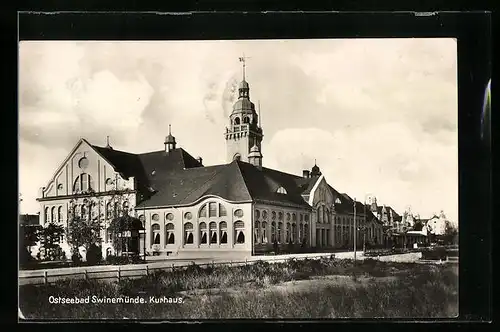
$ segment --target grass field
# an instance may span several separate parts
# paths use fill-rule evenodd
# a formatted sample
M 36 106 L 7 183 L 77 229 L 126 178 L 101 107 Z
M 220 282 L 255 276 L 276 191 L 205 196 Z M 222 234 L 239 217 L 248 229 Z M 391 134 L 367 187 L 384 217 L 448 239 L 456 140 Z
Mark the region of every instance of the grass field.
M 442 265 L 382 262 L 369 259 L 354 265 L 352 261 L 332 258 L 325 258 L 318 260 L 290 260 L 285 263 L 270 263 L 260 262 L 246 266 L 236 267 L 223 266 L 203 269 L 193 265 L 186 270 L 170 272 L 161 271 L 140 279 L 123 280 L 119 283 L 102 282 L 94 280 L 68 280 L 45 286 L 24 285 L 20 287 L 20 309 L 25 318 L 100 319 L 104 318 L 155 319 L 207 319 L 230 318 L 361 318 L 388 317 L 392 318 L 453 317 L 458 316 L 458 266 L 447 264 Z M 92 296 L 99 298 L 143 299 L 144 303 L 92 304 Z M 49 296 L 69 298 L 90 298 L 90 304 L 49 304 Z M 149 303 L 150 299 L 172 298 L 164 303 Z

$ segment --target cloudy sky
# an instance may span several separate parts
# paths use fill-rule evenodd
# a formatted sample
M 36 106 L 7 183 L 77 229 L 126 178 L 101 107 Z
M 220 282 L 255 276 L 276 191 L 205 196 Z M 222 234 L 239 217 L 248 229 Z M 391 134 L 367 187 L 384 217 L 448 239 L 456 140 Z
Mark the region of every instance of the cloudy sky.
M 338 190 L 363 201 L 366 194 L 375 194 L 379 203 L 389 205 L 402 213 L 408 206 L 424 218 L 442 210 L 455 222 L 458 214 L 457 103 L 457 48 L 455 39 L 340 39 L 336 40 L 308 40 L 147 42 L 21 42 L 19 48 L 19 140 L 21 213 L 36 213 L 38 188 L 45 185 L 81 136 L 94 144 L 105 145 L 108 134 L 115 149 L 133 152 L 144 152 L 162 149 L 169 123 L 179 145 L 195 156 L 202 156 L 206 165 L 225 163 L 225 142 L 223 136 L 234 99 L 234 87 L 241 78 L 241 64 L 237 59 L 244 53 L 247 57 L 247 80 L 250 85 L 250 98 L 257 105 L 260 100 L 264 137 L 263 146 L 264 166 L 300 175 L 303 169 L 311 169 L 315 160 L 329 183 Z

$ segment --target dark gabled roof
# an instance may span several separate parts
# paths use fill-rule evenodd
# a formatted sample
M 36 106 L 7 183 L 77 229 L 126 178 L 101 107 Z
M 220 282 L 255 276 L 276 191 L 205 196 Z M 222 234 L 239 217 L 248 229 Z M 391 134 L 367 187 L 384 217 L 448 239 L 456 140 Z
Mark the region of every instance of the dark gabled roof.
M 309 195 L 312 189 L 316 183 L 319 178 L 318 176 L 310 177 L 307 178 L 296 176 L 295 180 L 296 184 L 300 189 L 302 195 Z
M 40 216 L 37 214 L 21 214 L 19 220 L 20 224 L 25 225 L 39 225 L 40 221 Z
M 248 163 L 238 162 L 242 174 L 249 192 L 254 200 L 295 205 L 310 208 L 309 204 L 305 201 L 301 195 L 303 192 L 303 187 L 304 181 L 301 180 L 311 180 L 308 182 L 314 182 L 318 179 L 305 179 L 302 177 L 263 167 L 260 169 Z M 286 190 L 286 194 L 277 193 L 278 188 L 282 187 Z
M 92 145 L 92 147 L 114 167 L 116 171 L 120 173 L 127 178 L 134 176 L 138 181 L 141 187 L 147 187 L 154 186 L 155 178 L 161 178 L 166 174 L 176 170 L 198 167 L 202 166 L 199 162 L 182 148 L 174 149 L 167 153 L 164 150 L 139 154 L 134 154 L 109 148 Z
M 260 169 L 248 163 L 236 160 L 228 164 L 205 167 L 199 167 L 172 171 L 153 181 L 154 187 L 159 191 L 149 199 L 139 204 L 137 208 L 146 207 L 181 205 L 192 204 L 202 197 L 210 195 L 218 196 L 229 201 L 239 202 L 244 201 L 259 201 L 309 207 L 300 194 L 302 189 L 296 184 L 297 176 L 266 168 Z M 282 186 L 286 190 L 287 194 L 280 194 L 275 191 Z
M 161 178 L 166 174 L 174 171 L 193 168 L 202 166 L 199 162 L 182 148 L 176 148 L 167 153 L 164 150 L 140 154 L 138 156 L 147 177 L 149 181 L 157 178 Z
M 136 154 L 126 152 L 112 149 L 111 148 L 101 147 L 93 145 L 92 147 L 114 167 L 116 171 L 120 173 L 127 178 L 132 177 L 136 177 L 140 181 L 146 180 L 145 174 L 140 160 Z

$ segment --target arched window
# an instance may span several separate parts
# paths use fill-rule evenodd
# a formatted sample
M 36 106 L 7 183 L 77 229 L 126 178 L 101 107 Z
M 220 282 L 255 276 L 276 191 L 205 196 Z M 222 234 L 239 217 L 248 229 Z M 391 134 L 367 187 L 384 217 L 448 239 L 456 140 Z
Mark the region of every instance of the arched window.
M 210 221 L 209 226 L 210 244 L 217 244 L 217 225 L 215 222 L 211 222 Z
M 307 222 L 309 221 L 309 216 L 310 215 L 306 214 L 304 216 L 304 221 Z
M 272 211 L 271 216 L 272 216 L 271 219 L 274 220 L 276 219 L 276 212 L 274 211 Z
M 62 208 L 60 205 L 58 208 L 58 222 L 62 222 L 63 221 Z
M 241 124 L 240 123 L 240 118 L 238 117 L 237 116 L 234 120 L 234 124 L 237 125 Z
M 260 211 L 259 210 L 255 210 L 255 218 L 258 219 L 260 218 Z
M 57 218 L 56 220 L 56 207 L 52 207 L 51 210 L 51 220 L 52 222 L 56 222 Z
M 227 216 L 227 211 L 224 205 L 220 204 L 219 205 L 219 217 Z
M 273 244 L 277 241 L 276 236 L 276 223 L 273 221 L 271 224 L 271 241 Z
M 113 203 L 109 202 L 106 204 L 106 208 L 107 218 L 110 219 L 113 217 L 113 211 L 112 204 Z
M 306 225 L 305 223 L 304 228 L 303 243 L 306 244 L 308 244 L 309 240 L 309 227 L 307 223 Z
M 260 223 L 259 221 L 255 221 L 254 226 L 254 243 L 256 243 L 256 244 L 260 243 L 261 238 L 260 237 Z
M 266 220 L 267 218 L 268 213 L 267 212 L 265 209 L 263 212 L 262 210 L 262 219 Z
M 278 243 L 282 243 L 283 239 L 283 223 L 281 222 L 278 223 L 277 235 L 277 239 Z
M 45 209 L 45 222 L 50 222 L 50 218 L 49 209 L 47 206 Z
M 77 218 L 81 217 L 81 206 L 79 205 L 75 205 L 74 208 L 74 217 L 79 217 Z
M 278 220 L 281 221 L 283 220 L 283 213 L 282 212 L 278 212 Z
M 129 213 L 129 202 L 127 201 L 126 200 L 123 204 L 123 215 L 128 215 Z
M 317 212 L 318 223 L 323 223 L 323 206 L 319 206 Z
M 93 188 L 93 182 L 92 178 L 89 174 L 85 173 L 81 173 L 75 180 L 73 186 L 73 192 L 77 193 L 78 192 L 83 192 L 88 191 Z
M 173 223 L 167 223 L 166 226 L 166 244 L 174 244 L 175 242 L 174 228 L 175 228 Z
M 286 188 L 280 187 L 277 189 L 277 193 L 282 194 L 287 194 L 287 191 L 284 189 Z
M 152 244 L 157 245 L 161 244 L 160 243 L 160 225 L 158 224 L 154 224 L 151 226 L 152 232 Z
M 244 225 L 243 221 L 236 221 L 234 224 L 235 243 L 237 244 L 241 244 L 245 243 L 244 229 Z
M 292 226 L 291 237 L 290 239 L 292 243 L 296 243 L 296 238 L 297 228 L 295 223 L 293 223 Z
M 207 244 L 207 226 L 205 222 L 201 222 L 199 226 L 200 232 L 200 244 Z
M 77 177 L 74 182 L 73 187 L 73 192 L 76 193 L 81 191 L 81 184 L 80 177 Z
M 207 208 L 205 203 L 200 209 L 199 212 L 199 218 L 206 217 L 207 217 Z
M 304 226 L 301 222 L 299 225 L 299 227 L 298 240 L 302 242 L 303 241 L 304 231 Z
M 217 204 L 214 202 L 210 202 L 209 205 L 209 217 L 217 217 Z
M 301 223 L 304 219 L 304 215 L 302 214 L 300 214 L 300 221 Z
M 227 223 L 224 221 L 223 221 L 219 223 L 220 235 L 220 243 L 223 244 L 227 244 Z
M 261 223 L 261 243 L 268 243 L 267 234 L 267 221 L 266 223 L 265 221 Z
M 107 191 L 113 190 L 114 188 L 114 182 L 111 178 L 107 178 L 105 182 L 105 187 Z
M 184 224 L 184 244 L 193 244 L 194 240 L 193 229 L 193 224 L 190 222 Z
M 87 218 L 87 212 L 88 214 L 87 208 L 85 204 L 82 204 L 81 207 L 81 218 Z
M 248 116 L 245 116 L 243 120 L 243 123 L 246 124 L 250 123 L 250 120 Z
M 286 243 L 290 243 L 291 237 L 290 230 L 291 232 L 291 225 L 290 223 L 286 223 L 286 228 L 285 241 Z
M 294 212 L 292 215 L 292 221 L 294 221 L 295 222 L 297 218 L 296 219 L 296 215 Z

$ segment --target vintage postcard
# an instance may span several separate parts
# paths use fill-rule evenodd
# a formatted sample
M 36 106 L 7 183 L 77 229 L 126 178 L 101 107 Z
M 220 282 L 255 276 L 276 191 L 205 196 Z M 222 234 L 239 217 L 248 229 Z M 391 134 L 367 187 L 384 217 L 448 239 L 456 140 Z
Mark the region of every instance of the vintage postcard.
M 20 41 L 19 53 L 19 317 L 25 319 L 156 319 L 169 320 L 253 318 L 275 319 L 360 318 L 450 318 L 458 316 L 458 219 L 457 42 L 451 38 L 383 38 L 379 39 L 321 39 L 186 41 Z

